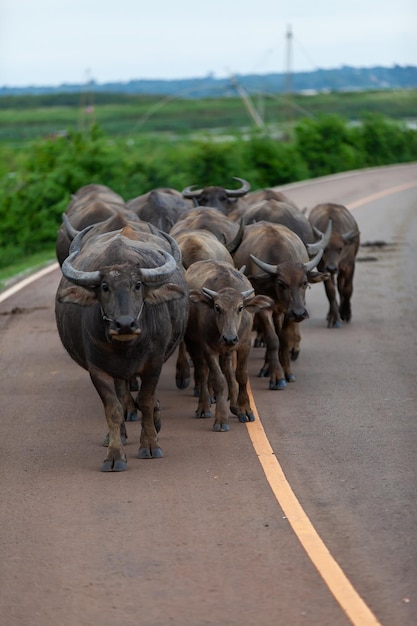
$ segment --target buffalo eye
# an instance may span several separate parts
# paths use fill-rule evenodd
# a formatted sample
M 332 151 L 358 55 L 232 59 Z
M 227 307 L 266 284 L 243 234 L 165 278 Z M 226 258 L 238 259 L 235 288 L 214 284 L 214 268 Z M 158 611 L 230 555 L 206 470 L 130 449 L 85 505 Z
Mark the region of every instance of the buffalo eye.
M 135 288 L 136 291 L 140 291 L 142 286 L 142 285 L 141 281 L 137 281 L 134 288 Z
M 243 309 L 244 309 L 243 305 L 240 305 L 238 308 L 238 312 L 239 314 L 242 313 Z
M 216 312 L 217 313 L 221 313 L 221 308 L 217 303 L 216 305 L 215 303 L 214 308 Z
M 101 283 L 101 288 L 102 292 L 107 293 L 109 292 L 109 287 L 107 283 L 106 282 L 102 282 L 104 283 Z
M 285 290 L 287 289 L 287 287 L 286 283 L 280 280 L 278 280 L 277 283 L 280 289 Z

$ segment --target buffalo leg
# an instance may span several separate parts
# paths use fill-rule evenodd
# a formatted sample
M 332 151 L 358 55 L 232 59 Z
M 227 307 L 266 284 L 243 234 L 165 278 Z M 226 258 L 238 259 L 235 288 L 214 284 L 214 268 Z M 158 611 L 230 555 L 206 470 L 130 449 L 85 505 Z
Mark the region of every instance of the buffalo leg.
M 290 356 L 295 334 L 294 327 L 299 324 L 291 320 L 285 320 L 279 332 L 279 359 L 284 371 L 286 381 L 291 382 L 295 382 L 295 377 L 291 370 L 291 365 Z
M 228 388 L 228 396 L 232 412 L 237 414 L 235 410 L 237 410 L 238 392 L 239 390 L 234 367 L 234 362 L 235 352 L 228 352 L 219 355 L 219 361 L 220 367 L 226 379 Z M 234 411 L 232 407 L 234 407 Z
M 220 367 L 218 355 L 216 354 L 207 354 L 206 357 L 210 373 L 210 379 L 213 385 L 213 392 L 216 398 L 215 421 L 212 429 L 216 432 L 222 432 L 229 431 L 230 429 L 228 417 L 228 409 L 226 397 L 227 381 Z
M 117 395 L 124 409 L 124 415 L 126 421 L 138 421 L 137 408 L 131 393 L 130 388 L 129 381 L 119 379 L 115 379 L 115 387 Z
M 341 319 L 346 322 L 349 322 L 351 318 L 351 298 L 353 290 L 353 276 L 355 267 L 353 263 L 352 266 L 339 269 L 338 280 L 338 290 L 340 297 L 340 305 L 339 310 Z
M 254 414 L 250 405 L 249 397 L 247 389 L 248 375 L 248 366 L 247 366 L 250 349 L 250 346 L 243 345 L 237 350 L 236 367 L 236 378 L 239 388 L 237 403 L 237 412 L 236 412 L 239 422 L 251 422 L 255 420 Z
M 108 429 L 108 434 L 109 440 L 107 452 L 107 456 L 102 465 L 101 469 L 103 472 L 116 471 L 124 471 L 127 467 L 127 460 L 123 448 L 121 437 L 121 429 L 124 424 L 124 410 L 115 390 L 115 380 L 100 369 L 91 366 L 89 369 L 90 377 L 103 403 Z
M 176 364 L 176 385 L 178 389 L 184 389 L 188 387 L 190 383 L 191 374 L 190 371 L 189 357 L 186 346 L 183 340 L 179 345 L 178 354 Z
M 269 374 L 269 389 L 274 390 L 284 389 L 286 385 L 286 382 L 283 370 L 278 357 L 279 345 L 279 340 L 272 319 L 270 312 L 266 311 L 261 311 L 257 313 L 258 321 L 261 326 L 266 345 L 266 357 L 264 366 L 260 369 L 259 376 L 261 377 L 266 376 L 267 371 Z
M 159 430 L 160 423 L 159 406 L 155 397 L 155 391 L 159 378 L 162 365 L 153 363 L 141 375 L 141 386 L 139 391 L 137 400 L 138 406 L 142 414 L 140 443 L 138 455 L 139 459 L 160 458 L 164 455 L 158 443 L 157 431 Z
M 324 285 L 327 297 L 329 304 L 329 310 L 327 316 L 328 328 L 334 327 L 338 329 L 341 325 L 337 300 L 336 293 L 335 276 L 331 275 L 328 279 L 324 281 Z

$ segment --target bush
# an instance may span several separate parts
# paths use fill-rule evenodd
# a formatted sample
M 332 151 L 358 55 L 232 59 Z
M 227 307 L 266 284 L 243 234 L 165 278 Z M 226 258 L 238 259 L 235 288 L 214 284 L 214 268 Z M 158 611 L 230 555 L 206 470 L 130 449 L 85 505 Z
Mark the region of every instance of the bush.
M 253 189 L 274 186 L 308 178 L 362 167 L 417 160 L 417 132 L 378 116 L 367 116 L 361 125 L 351 127 L 340 117 L 333 115 L 314 119 L 303 119 L 295 128 L 295 142 L 281 142 L 257 132 L 248 137 L 244 136 L 218 139 L 169 141 L 142 138 L 125 140 L 109 140 L 96 124 L 86 132 L 72 132 L 63 137 L 52 137 L 30 144 L 21 152 L 2 145 L 0 149 L 0 268 L 9 265 L 19 258 L 54 246 L 62 214 L 75 191 L 86 184 L 93 183 L 107 185 L 127 200 L 157 187 L 171 187 L 180 190 L 189 185 L 219 185 L 231 188 L 235 176 L 248 180 Z

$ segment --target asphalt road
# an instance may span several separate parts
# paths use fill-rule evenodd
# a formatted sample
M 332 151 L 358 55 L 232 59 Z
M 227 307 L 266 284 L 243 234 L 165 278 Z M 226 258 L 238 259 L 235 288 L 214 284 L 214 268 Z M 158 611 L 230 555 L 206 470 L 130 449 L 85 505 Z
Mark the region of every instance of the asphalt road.
M 322 284 L 313 285 L 306 295 L 311 318 L 302 323 L 302 352 L 293 367 L 297 380 L 283 391 L 268 391 L 268 381 L 257 377 L 264 351 L 253 348 L 250 362 L 251 386 L 259 419 L 247 426 L 232 418 L 230 433 L 212 433 L 212 421 L 193 418 L 196 402 L 189 390 L 175 388 L 174 358 L 166 364 L 159 387 L 163 424 L 160 436 L 164 459 L 137 460 L 139 424 L 128 424 L 127 472 L 103 475 L 99 470 L 105 452 L 101 445 L 106 429 L 102 406 L 86 372 L 73 363 L 59 342 L 54 319 L 54 296 L 60 275 L 57 268 L 7 298 L 0 294 L 0 403 L 1 407 L 0 504 L 0 626 L 234 626 L 333 626 L 379 624 L 386 626 L 414 626 L 417 622 L 417 351 L 417 164 L 344 174 L 281 188 L 302 207 L 311 208 L 320 201 L 344 202 L 352 210 L 360 226 L 362 243 L 382 244 L 361 246 L 355 278 L 351 323 L 339 329 L 326 329 L 327 304 Z

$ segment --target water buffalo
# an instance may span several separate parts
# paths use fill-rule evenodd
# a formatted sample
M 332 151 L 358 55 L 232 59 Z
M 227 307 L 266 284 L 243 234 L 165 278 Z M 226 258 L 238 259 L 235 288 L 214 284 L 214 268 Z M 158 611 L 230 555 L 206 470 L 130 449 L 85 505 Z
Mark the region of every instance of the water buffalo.
M 325 233 L 318 240 L 311 224 L 305 214 L 287 203 L 273 199 L 265 199 L 247 207 L 247 209 L 239 216 L 243 224 L 250 224 L 255 222 L 264 221 L 282 224 L 297 234 L 304 243 L 307 249 L 309 256 L 313 256 L 329 242 L 331 230 L 331 223 L 330 221 Z M 235 215 L 230 215 L 228 219 L 234 219 Z
M 139 218 L 152 224 L 164 232 L 168 232 L 179 219 L 195 206 L 194 204 L 184 199 L 180 192 L 172 188 L 157 188 L 127 201 L 127 208 L 134 212 Z
M 108 187 L 102 185 L 90 184 L 79 189 L 73 196 L 64 213 L 68 218 L 68 223 L 63 223 L 59 229 L 56 241 L 56 255 L 60 266 L 68 255 L 71 239 L 69 229 L 69 225 L 75 230 L 81 231 L 88 226 L 106 221 L 110 218 L 119 216 L 123 218 L 138 221 L 136 215 L 127 209 L 123 199 L 118 194 Z
M 199 260 L 212 259 L 228 262 L 233 266 L 233 258 L 224 244 L 219 241 L 215 234 L 204 229 L 199 230 L 197 229 L 180 233 L 175 237 L 182 254 L 182 261 L 185 269 L 188 269 L 189 266 Z
M 181 251 L 182 257 L 182 262 L 185 269 L 195 262 L 208 259 L 222 261 L 226 262 L 233 266 L 233 258 L 225 246 L 217 238 L 212 232 L 204 229 L 198 230 L 185 231 L 178 234 L 175 238 Z M 180 343 L 176 367 L 176 384 L 179 389 L 183 389 L 189 386 L 190 379 L 190 372 L 189 359 L 184 342 Z M 196 382 L 195 387 L 194 395 L 198 395 L 197 384 Z
M 327 316 L 328 327 L 341 327 L 341 321 L 349 322 L 351 318 L 351 298 L 353 291 L 353 280 L 356 256 L 360 245 L 360 234 L 358 224 L 349 210 L 343 205 L 332 203 L 325 203 L 314 206 L 309 215 L 309 219 L 315 231 L 319 236 L 326 228 L 328 221 L 332 220 L 332 233 L 321 260 L 318 269 L 330 273 L 329 278 L 323 283 L 329 303 L 329 310 Z M 336 294 L 336 281 L 341 304 L 338 305 Z
M 213 233 L 221 243 L 222 242 L 230 252 L 234 252 L 241 240 L 242 233 L 240 229 L 240 225 L 230 220 L 216 209 L 209 207 L 203 208 L 197 208 L 192 210 L 175 224 L 170 231 L 171 235 L 176 238 L 180 233 L 186 233 L 192 230 L 205 230 Z
M 243 179 L 234 176 L 234 179 L 241 183 L 241 187 L 233 190 L 218 186 L 209 186 L 199 189 L 193 189 L 194 186 L 186 187 L 182 192 L 183 198 L 192 199 L 196 206 L 207 206 L 215 208 L 227 215 L 239 205 L 239 200 L 250 191 L 250 184 Z
M 211 260 L 204 260 L 191 264 L 186 273 L 186 280 L 189 288 L 190 312 L 185 337 L 185 343 L 193 361 L 199 386 L 199 398 L 196 417 L 210 417 L 210 409 L 209 378 L 216 404 L 213 431 L 229 431 L 229 423 L 227 401 L 229 397 L 230 411 L 238 416 L 240 422 L 253 421 L 254 417 L 247 392 L 247 381 L 248 377 L 247 364 L 251 341 L 251 332 L 254 313 L 273 305 L 273 300 L 263 295 L 254 296 L 254 290 L 248 279 L 232 265 L 226 262 Z M 234 372 L 233 357 L 236 352 L 236 369 Z
M 269 388 L 273 390 L 286 388 L 286 381 L 291 382 L 295 380 L 290 364 L 291 354 L 298 356 L 300 338 L 297 324 L 309 316 L 305 304 L 305 292 L 309 283 L 324 281 L 328 274 L 313 271 L 323 254 L 323 249 L 310 261 L 304 244 L 296 234 L 285 226 L 262 221 L 245 227 L 242 241 L 234 256 L 235 267 L 246 266 L 245 273 L 249 278 L 257 294 L 266 294 L 274 300 L 272 315 L 266 310 L 257 314 L 257 323 L 265 339 L 266 347 L 266 361 L 259 376 L 270 375 Z
M 103 403 L 108 429 L 108 452 L 101 471 L 122 471 L 126 469 L 126 458 L 121 439 L 126 435 L 125 418 L 132 409 L 128 382 L 137 377 L 141 380 L 136 405 L 142 413 L 142 426 L 138 458 L 155 458 L 163 456 L 156 436 L 160 426 L 159 406 L 154 396 L 163 364 L 182 340 L 186 327 L 188 312 L 188 291 L 177 245 L 172 238 L 139 232 L 127 227 L 119 231 L 92 236 L 83 243 L 86 230 L 78 234 L 72 242 L 69 255 L 62 265 L 63 276 L 57 290 L 55 311 L 58 331 L 62 342 L 69 355 L 82 367 L 86 369 Z

